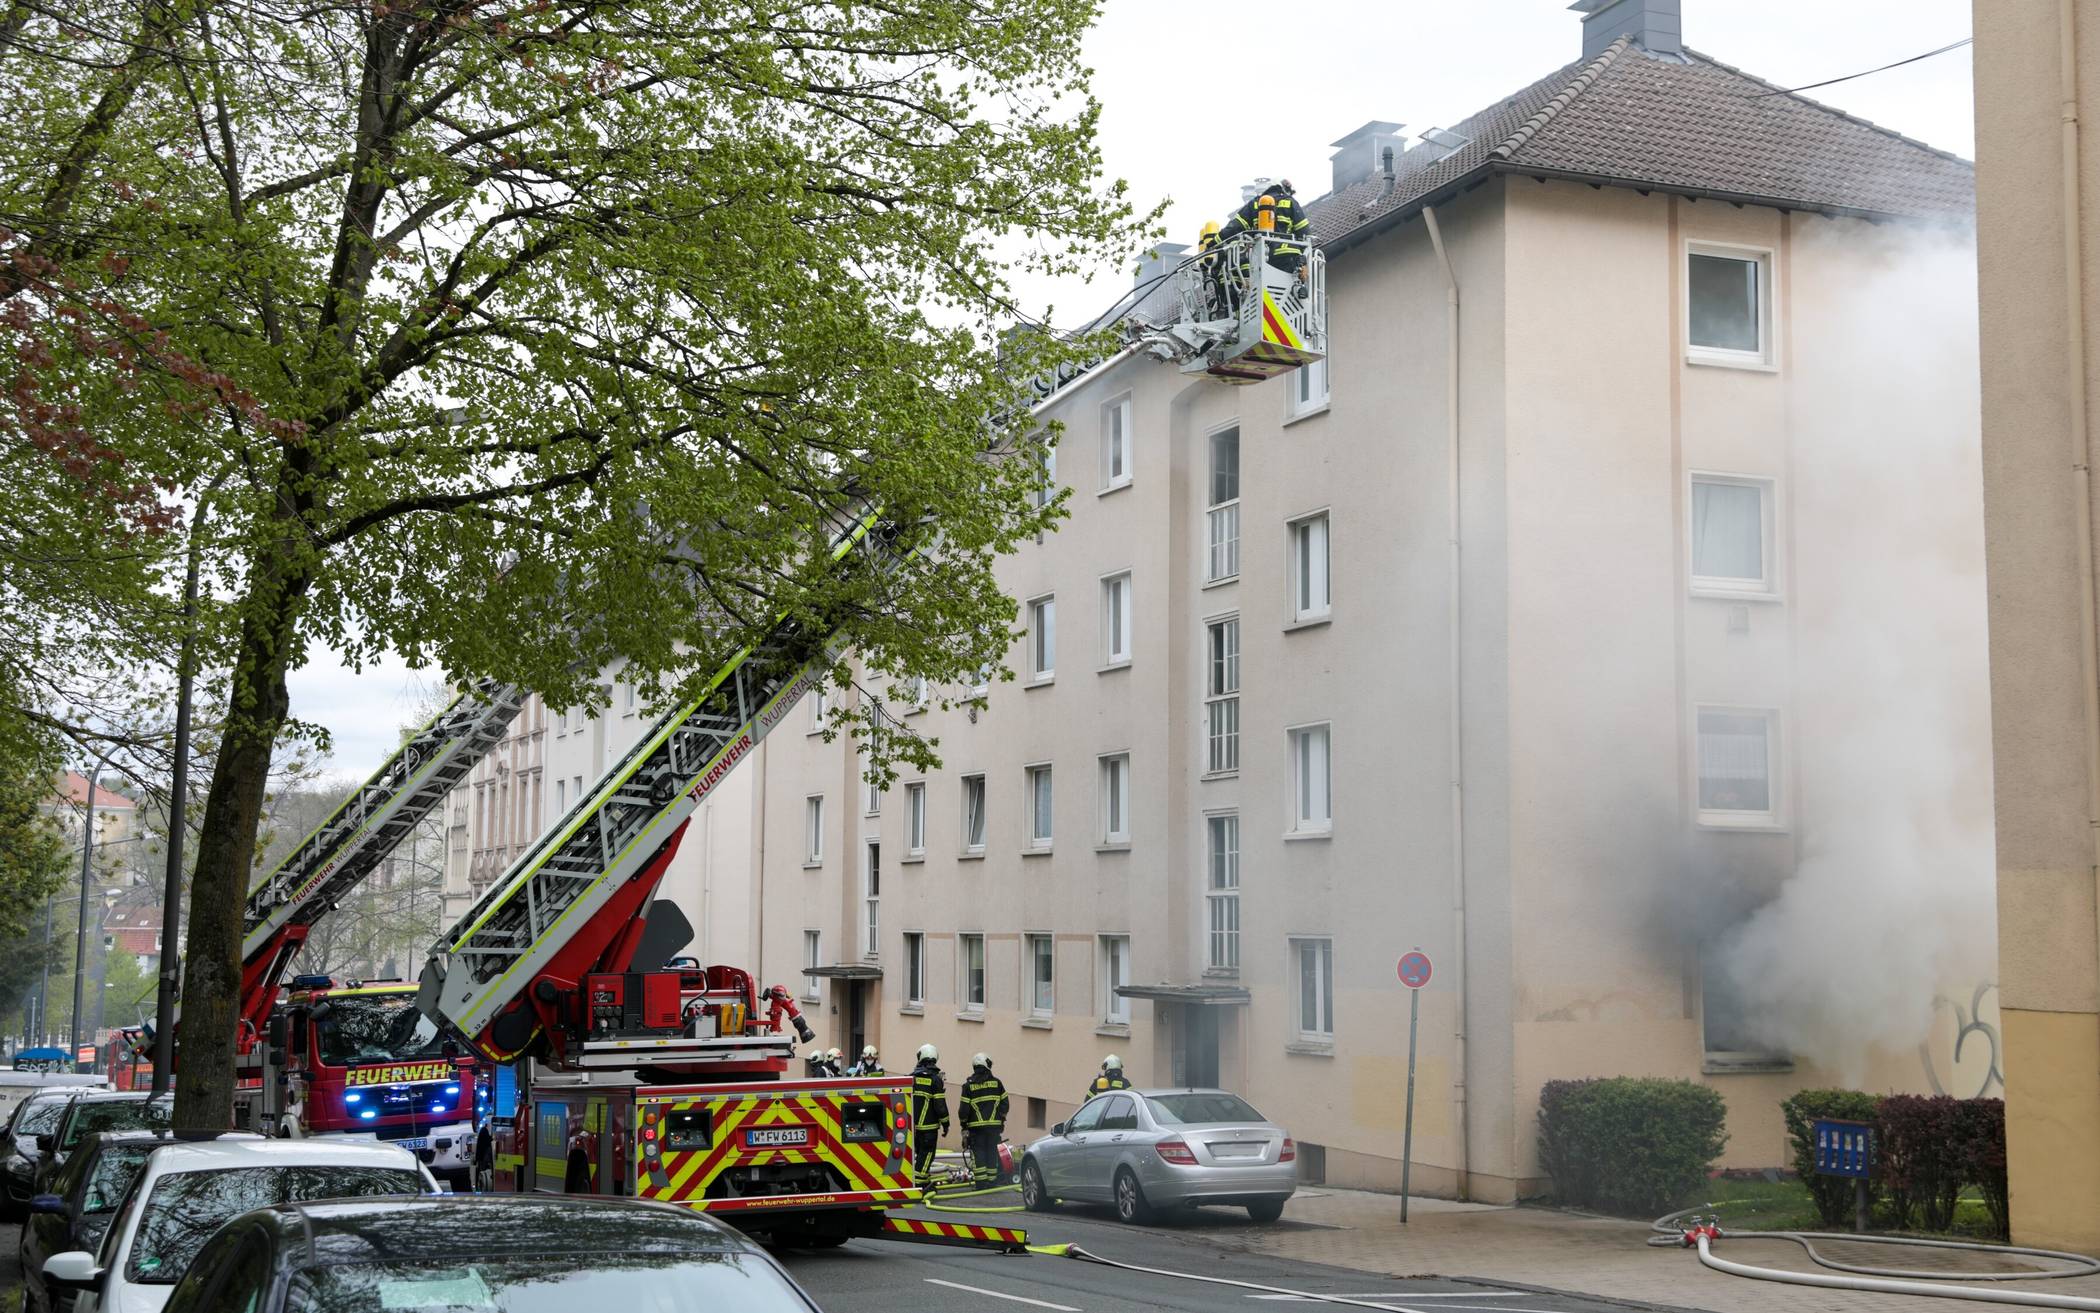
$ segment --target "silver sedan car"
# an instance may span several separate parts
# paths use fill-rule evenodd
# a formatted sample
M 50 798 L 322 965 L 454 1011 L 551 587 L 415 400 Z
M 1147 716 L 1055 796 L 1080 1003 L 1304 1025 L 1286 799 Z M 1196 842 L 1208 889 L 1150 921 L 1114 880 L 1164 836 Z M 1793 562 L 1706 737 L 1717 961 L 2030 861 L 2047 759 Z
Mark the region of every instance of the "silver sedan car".
M 1124 1223 L 1142 1222 L 1159 1208 L 1208 1204 L 1241 1205 L 1258 1223 L 1276 1221 L 1297 1183 L 1296 1149 L 1290 1137 L 1235 1094 L 1215 1089 L 1132 1090 L 1099 1095 L 1044 1137 L 1026 1147 L 1019 1171 L 1023 1202 L 1030 1210 L 1045 1211 L 1057 1201 L 1110 1202 Z

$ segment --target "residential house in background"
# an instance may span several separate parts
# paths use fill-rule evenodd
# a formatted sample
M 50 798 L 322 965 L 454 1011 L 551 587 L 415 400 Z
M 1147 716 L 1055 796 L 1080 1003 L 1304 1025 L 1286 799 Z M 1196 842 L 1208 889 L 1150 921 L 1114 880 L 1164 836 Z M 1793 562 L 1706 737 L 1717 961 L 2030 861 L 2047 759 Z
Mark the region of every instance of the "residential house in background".
M 1728 1100 L 1731 1167 L 1785 1162 L 1777 1100 L 1809 1084 L 1908 1090 L 1992 1078 L 1938 1048 L 1821 1032 L 1752 972 L 1752 929 L 1793 911 L 1823 845 L 1909 854 L 1914 814 L 1988 903 L 1990 823 L 1990 790 L 1970 237 L 1973 174 L 1967 162 L 1777 89 L 1680 44 L 1674 2 L 1592 0 L 1581 58 L 1445 130 L 1374 121 L 1338 141 L 1332 190 L 1310 208 L 1327 259 L 1330 359 L 1264 385 L 1230 389 L 1126 351 L 1045 402 L 1071 521 L 998 567 L 1020 610 L 1012 680 L 989 686 L 985 711 L 942 710 L 914 687 L 887 691 L 891 715 L 941 742 L 942 770 L 870 789 L 850 743 L 823 741 L 813 706 L 761 745 L 758 853 L 764 978 L 798 976 L 823 1042 L 901 1055 L 934 1041 L 954 1078 L 977 1049 L 995 1055 L 1024 1141 L 1069 1114 L 1104 1054 L 1120 1052 L 1137 1083 L 1225 1084 L 1293 1130 L 1308 1178 L 1380 1189 L 1399 1184 L 1409 1005 L 1395 961 L 1418 947 L 1436 962 L 1423 1002 L 1412 1181 L 1427 1191 L 1505 1201 L 1539 1187 L 1534 1114 L 1545 1081 L 1613 1073 L 1707 1081 Z M 1904 972 L 1904 1016 L 1979 981 Z M 1989 973 L 1988 930 L 1965 929 Z M 1957 582 L 1919 597 L 1921 571 Z

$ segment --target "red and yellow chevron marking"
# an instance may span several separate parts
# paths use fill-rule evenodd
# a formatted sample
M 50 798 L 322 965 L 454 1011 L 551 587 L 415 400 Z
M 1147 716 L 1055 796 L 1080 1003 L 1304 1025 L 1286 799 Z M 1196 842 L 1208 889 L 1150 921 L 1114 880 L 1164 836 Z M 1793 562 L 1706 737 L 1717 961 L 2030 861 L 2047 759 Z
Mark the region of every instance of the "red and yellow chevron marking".
M 915 1197 L 908 1160 L 895 1150 L 887 1134 L 881 1142 L 847 1142 L 841 1134 L 845 1103 L 895 1095 L 893 1091 L 842 1090 L 790 1091 L 741 1093 L 668 1100 L 654 1106 L 661 1112 L 707 1110 L 713 1130 L 712 1146 L 706 1150 L 664 1151 L 654 1161 L 641 1154 L 644 1170 L 636 1192 L 640 1197 L 726 1211 L 756 1205 L 750 1200 L 707 1200 L 708 1188 L 722 1173 L 734 1167 L 784 1163 L 824 1163 L 834 1167 L 846 1184 L 846 1191 L 806 1199 L 811 1206 L 839 1203 L 896 1202 Z M 804 1145 L 754 1148 L 745 1144 L 745 1131 L 774 1125 L 807 1127 L 808 1139 Z M 801 1196 L 765 1196 L 766 1207 L 793 1207 Z M 885 1098 L 895 1110 L 895 1098 Z
M 1291 327 L 1287 318 L 1278 308 L 1269 291 L 1265 288 L 1262 295 L 1263 338 L 1265 342 L 1276 344 L 1297 350 L 1304 350 L 1303 340 Z
M 985 1247 L 997 1247 L 1010 1253 L 1024 1250 L 1028 1242 L 1027 1232 L 1023 1229 L 984 1226 L 907 1218 L 889 1217 L 884 1220 L 884 1238 Z

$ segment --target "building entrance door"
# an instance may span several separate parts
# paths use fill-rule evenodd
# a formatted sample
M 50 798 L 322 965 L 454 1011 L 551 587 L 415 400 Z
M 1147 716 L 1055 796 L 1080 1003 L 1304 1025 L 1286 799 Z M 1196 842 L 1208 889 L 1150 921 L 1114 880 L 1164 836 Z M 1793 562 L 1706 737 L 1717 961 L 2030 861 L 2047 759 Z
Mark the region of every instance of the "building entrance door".
M 1191 1087 L 1216 1087 L 1219 1083 L 1219 1008 L 1200 1004 L 1180 1004 L 1173 1007 L 1172 1025 L 1172 1085 Z

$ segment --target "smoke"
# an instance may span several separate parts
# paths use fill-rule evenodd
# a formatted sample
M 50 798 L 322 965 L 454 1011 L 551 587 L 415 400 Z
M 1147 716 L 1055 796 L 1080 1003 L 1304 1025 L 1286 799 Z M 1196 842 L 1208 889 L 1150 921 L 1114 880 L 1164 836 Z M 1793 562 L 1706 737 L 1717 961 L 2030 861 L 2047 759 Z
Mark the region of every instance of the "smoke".
M 1751 1036 L 1857 1084 L 1874 1053 L 1905 1053 L 1928 1038 L 1938 994 L 1967 998 L 1978 983 L 1996 978 L 1994 850 L 1976 341 L 1975 257 L 1972 236 L 1811 222 L 1796 226 L 1793 364 L 1796 404 L 1789 489 L 1794 582 L 1789 593 L 1796 684 L 1778 755 L 1798 776 L 1790 792 L 1797 864 L 1771 899 L 1707 939 L 1704 960 L 1727 980 Z M 1865 284 L 1803 288 L 1815 271 L 1851 267 Z

